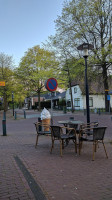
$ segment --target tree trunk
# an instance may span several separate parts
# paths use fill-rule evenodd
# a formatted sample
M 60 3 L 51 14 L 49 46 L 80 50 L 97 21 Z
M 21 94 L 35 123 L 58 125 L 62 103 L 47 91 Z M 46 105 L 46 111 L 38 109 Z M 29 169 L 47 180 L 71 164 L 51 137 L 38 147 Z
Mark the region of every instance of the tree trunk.
M 8 109 L 7 98 L 6 93 L 4 93 L 4 111 L 5 113 Z

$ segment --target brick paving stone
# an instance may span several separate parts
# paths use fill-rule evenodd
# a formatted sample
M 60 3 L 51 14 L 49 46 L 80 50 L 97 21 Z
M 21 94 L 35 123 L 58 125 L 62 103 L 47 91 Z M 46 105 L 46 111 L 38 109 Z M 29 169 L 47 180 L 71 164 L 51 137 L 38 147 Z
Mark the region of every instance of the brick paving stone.
M 112 121 L 110 115 L 103 115 L 91 114 L 91 121 L 98 121 L 100 125 L 104 125 L 108 127 L 106 132 L 105 139 L 105 143 L 109 158 L 106 159 L 103 147 L 100 144 L 100 147 L 95 155 L 95 161 L 92 161 L 92 144 L 84 143 L 82 151 L 80 156 L 75 154 L 74 147 L 72 141 L 63 151 L 63 158 L 60 157 L 59 142 L 57 141 L 53 150 L 52 154 L 50 154 L 51 141 L 51 137 L 43 136 L 39 137 L 39 143 L 36 149 L 34 148 L 36 137 L 36 133 L 35 128 L 33 123 L 38 120 L 34 118 L 14 120 L 12 117 L 10 118 L 7 117 L 7 136 L 2 136 L 2 126 L 0 126 L 0 200 L 14 200 L 18 199 L 23 200 L 35 200 L 34 194 L 32 192 L 24 176 L 16 162 L 13 156 L 18 156 L 24 164 L 27 169 L 31 174 L 46 196 L 48 200 L 91 200 L 97 199 L 100 200 L 106 199 L 111 200 L 112 198 L 112 191 L 111 187 L 112 183 L 112 143 L 109 142 L 112 141 Z M 63 115 L 58 112 L 60 116 L 55 116 L 53 117 L 55 124 L 58 124 L 58 121 L 64 119 L 69 119 L 70 116 L 74 116 L 75 119 L 80 120 L 86 122 L 86 117 L 82 113 L 78 113 L 74 114 L 68 113 Z M 0 122 L 2 125 L 2 120 Z

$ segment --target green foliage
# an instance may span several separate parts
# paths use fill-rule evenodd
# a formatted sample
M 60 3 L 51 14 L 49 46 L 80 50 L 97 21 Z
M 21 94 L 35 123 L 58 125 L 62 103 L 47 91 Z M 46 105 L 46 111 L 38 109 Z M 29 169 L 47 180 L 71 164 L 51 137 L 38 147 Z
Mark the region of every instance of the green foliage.
M 57 77 L 58 73 L 58 69 L 57 71 L 58 66 L 58 62 L 56 61 L 54 53 L 39 47 L 40 46 L 35 46 L 31 48 L 26 52 L 25 53 L 24 57 L 22 57 L 20 64 L 16 71 L 17 72 L 15 72 L 19 82 L 20 82 L 22 87 L 24 87 L 24 90 L 27 95 L 25 96 L 29 96 L 34 94 L 38 94 L 39 100 L 40 102 L 40 94 L 45 88 L 45 82 L 48 78 L 55 77 L 53 78 Z
M 7 110 L 8 102 L 9 101 L 11 100 L 12 91 L 14 91 L 15 80 L 13 70 L 13 64 L 12 57 L 4 54 L 5 53 L 0 53 L 0 81 L 4 81 L 5 82 L 5 86 L 0 86 L 0 97 L 3 98 L 3 103 L 2 105 L 5 111 Z
M 0 56 L 0 81 L 5 81 L 5 86 L 1 86 L 0 89 L 0 97 L 4 99 L 3 100 L 2 108 L 6 111 L 8 107 L 9 104 L 10 108 L 12 107 L 12 91 L 14 95 L 14 102 L 15 106 L 17 103 L 18 105 L 23 103 L 25 98 L 26 94 L 23 89 L 23 85 L 16 79 L 15 72 L 13 65 L 13 62 L 12 57 L 7 55 L 3 53 L 1 53 Z
M 20 65 L 16 72 L 17 73 L 17 77 L 21 80 L 21 84 L 25 85 L 24 86 L 24 88 L 29 94 L 31 91 L 36 92 L 40 92 L 44 87 L 45 80 L 46 80 L 51 77 L 56 77 L 57 73 L 56 69 L 58 65 L 58 62 L 56 62 L 55 57 L 53 53 L 46 50 L 42 49 L 38 46 L 34 46 L 33 48 L 28 49 L 24 56 L 21 60 Z
M 58 17 L 55 23 L 56 23 L 56 35 L 51 37 L 50 38 L 52 45 L 57 49 L 57 53 L 62 59 L 62 57 L 68 60 L 74 57 L 77 59 L 80 52 L 77 51 L 77 48 L 81 43 L 86 42 L 92 44 L 94 44 L 94 50 L 91 52 L 89 52 L 92 57 L 93 55 L 93 64 L 100 64 L 100 67 L 103 71 L 107 70 L 109 66 L 112 61 L 112 37 L 111 33 L 112 29 L 112 1 L 110 0 L 94 0 L 96 1 L 90 0 L 71 0 L 73 1 L 65 2 L 62 12 L 62 16 L 58 16 Z M 96 70 L 99 67 L 96 66 Z M 89 64 L 92 65 L 92 63 Z
M 94 49 L 91 51 L 89 51 L 88 68 L 88 74 L 89 80 L 92 76 L 95 79 L 96 76 L 100 75 L 100 80 L 102 75 L 102 81 L 105 89 L 109 89 L 108 78 L 110 71 L 111 73 L 112 57 L 112 0 L 94 0 L 96 1 L 90 0 L 72 0 L 70 1 L 65 1 L 64 6 L 62 12 L 62 16 L 58 16 L 57 20 L 55 21 L 56 25 L 56 33 L 54 37 L 52 35 L 50 38 L 52 44 L 56 49 L 57 55 L 61 58 L 60 60 L 63 65 L 66 65 L 66 61 L 71 60 L 73 61 L 72 57 L 77 60 L 81 58 L 81 53 L 77 49 L 78 46 L 83 43 L 89 43 L 94 45 Z M 69 80 L 79 76 L 84 73 L 83 68 L 78 64 L 82 61 L 80 59 L 79 63 L 77 62 L 70 65 L 69 66 Z M 62 74 L 65 75 L 62 71 Z M 108 102 L 105 103 L 108 104 Z

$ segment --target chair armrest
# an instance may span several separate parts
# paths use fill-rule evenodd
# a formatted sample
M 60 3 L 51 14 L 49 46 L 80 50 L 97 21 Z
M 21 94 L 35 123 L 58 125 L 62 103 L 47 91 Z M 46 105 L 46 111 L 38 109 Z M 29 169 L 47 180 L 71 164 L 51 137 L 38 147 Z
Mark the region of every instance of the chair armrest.
M 35 125 L 37 134 L 44 134 L 51 133 L 51 129 L 50 125 L 45 123 L 39 122 L 35 122 L 34 125 Z
M 74 136 L 76 136 L 76 132 L 75 128 L 71 128 L 63 126 L 61 128 L 66 130 L 66 133 L 68 136 L 72 133 L 70 132 L 74 133 Z

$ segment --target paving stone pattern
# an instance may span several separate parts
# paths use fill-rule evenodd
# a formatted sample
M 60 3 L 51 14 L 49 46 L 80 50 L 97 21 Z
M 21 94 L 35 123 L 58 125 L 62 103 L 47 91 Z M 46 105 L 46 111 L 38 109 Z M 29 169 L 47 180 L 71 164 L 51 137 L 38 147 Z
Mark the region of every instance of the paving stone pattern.
M 35 128 L 33 123 L 38 120 L 35 118 L 14 120 L 12 117 L 7 117 L 6 121 L 7 131 L 7 136 L 2 136 L 2 118 L 0 114 L 0 184 L 0 200 L 33 200 L 37 199 L 40 200 L 45 198 L 49 200 L 112 200 L 112 132 L 112 123 L 110 115 L 105 115 L 91 114 L 91 121 L 98 121 L 100 125 L 108 126 L 105 137 L 105 143 L 109 158 L 107 160 L 103 148 L 101 144 L 95 156 L 95 161 L 92 161 L 92 144 L 84 143 L 82 151 L 80 156 L 75 153 L 74 145 L 72 141 L 70 143 L 63 151 L 63 156 L 61 159 L 60 154 L 59 141 L 56 141 L 52 154 L 50 154 L 51 140 L 50 136 L 43 136 L 39 137 L 39 143 L 36 149 L 34 148 L 36 137 L 36 133 Z M 35 195 L 35 190 L 32 190 L 25 176 L 18 163 L 16 162 L 15 157 L 19 158 L 33 179 L 34 188 L 36 187 L 35 184 L 37 184 L 42 192 L 43 193 L 43 197 L 38 194 Z M 77 120 L 81 120 L 86 122 L 86 116 L 80 113 L 72 114 L 71 113 L 63 114 L 58 112 L 58 113 L 54 115 L 53 120 L 57 125 L 59 120 L 68 119 L 72 116 Z

